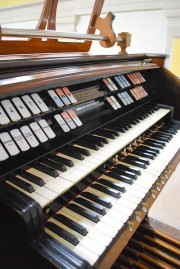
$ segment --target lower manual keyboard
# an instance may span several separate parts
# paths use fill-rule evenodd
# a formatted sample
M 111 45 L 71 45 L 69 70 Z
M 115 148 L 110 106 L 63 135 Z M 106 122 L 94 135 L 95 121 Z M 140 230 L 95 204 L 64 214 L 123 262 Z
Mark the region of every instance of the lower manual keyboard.
M 132 182 L 129 184 L 118 179 L 111 174 L 111 178 L 107 172 L 100 177 L 83 191 L 66 206 L 65 206 L 48 219 L 46 227 L 46 232 L 53 237 L 78 254 L 93 266 L 98 261 L 117 234 L 122 232 L 126 227 L 128 221 L 158 179 L 161 173 L 175 154 L 177 150 L 177 146 L 180 136 L 180 131 L 178 131 L 171 140 L 158 155 L 149 165 L 152 169 L 152 164 L 158 164 L 157 166 L 153 166 L 155 170 L 152 170 L 148 168 L 140 168 L 126 163 L 126 158 L 114 166 L 118 170 L 118 164 L 131 169 L 131 173 L 133 176 L 133 170 L 140 173 L 135 180 L 131 178 Z M 72 228 L 69 221 L 73 221 L 76 226 L 81 225 L 82 230 L 87 230 L 87 234 L 83 235 L 76 229 Z M 114 197 L 112 190 L 117 190 L 117 185 L 119 188 L 120 197 Z M 69 220 L 66 225 L 60 221 L 64 216 Z M 104 188 L 107 187 L 106 182 L 115 184 L 114 189 L 112 184 L 109 189 Z M 59 232 L 58 229 L 69 232 L 68 236 Z M 76 237 L 73 242 L 68 238 Z M 60 215 L 60 220 L 57 219 Z

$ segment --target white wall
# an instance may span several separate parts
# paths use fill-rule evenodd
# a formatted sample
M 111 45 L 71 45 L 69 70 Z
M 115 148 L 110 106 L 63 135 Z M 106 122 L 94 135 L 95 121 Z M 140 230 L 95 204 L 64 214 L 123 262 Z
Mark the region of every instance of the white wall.
M 170 66 L 171 56 L 174 38 L 180 37 L 180 0 L 105 0 L 103 10 L 103 14 L 106 14 L 110 11 L 116 15 L 115 21 L 113 22 L 115 31 L 116 33 L 128 31 L 132 34 L 132 42 L 130 48 L 128 48 L 128 53 L 136 53 L 140 52 L 145 53 L 165 53 L 170 55 L 166 63 L 167 68 Z M 89 17 L 93 6 L 94 0 L 59 0 L 59 3 L 57 13 L 57 30 L 62 31 L 73 31 L 77 30 L 80 32 L 86 32 Z M 6 25 L 11 22 L 17 23 L 15 26 L 33 28 L 35 23 L 40 15 L 42 7 L 44 1 L 40 0 L 39 2 L 30 6 L 26 5 L 13 9 L 9 8 L 0 10 L 0 25 Z M 93 43 L 92 51 L 99 52 L 103 52 L 103 49 L 97 43 Z M 120 50 L 115 46 L 111 49 L 104 50 L 104 53 L 118 52 Z
M 167 20 L 161 9 L 156 11 L 152 10 L 150 11 L 140 11 L 130 12 L 114 13 L 116 17 L 113 23 L 113 28 L 116 33 L 124 32 L 128 32 L 132 34 L 132 38 L 131 45 L 128 49 L 128 53 L 144 53 L 142 52 L 151 53 L 166 53 L 167 24 Z M 84 25 L 88 25 L 88 23 L 90 16 L 80 16 L 77 25 L 77 32 L 86 32 Z M 102 48 L 98 42 L 94 42 L 94 44 L 91 50 L 93 52 L 101 52 Z M 108 49 L 108 52 L 119 52 L 120 49 L 115 45 L 113 48 Z

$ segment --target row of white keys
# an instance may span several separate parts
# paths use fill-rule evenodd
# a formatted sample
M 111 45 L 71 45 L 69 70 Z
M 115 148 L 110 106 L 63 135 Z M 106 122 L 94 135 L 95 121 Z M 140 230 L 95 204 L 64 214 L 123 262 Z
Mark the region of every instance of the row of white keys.
M 32 167 L 27 170 L 28 172 L 41 178 L 42 178 L 45 183 L 44 187 L 45 187 L 55 192 L 57 197 L 61 194 L 63 193 L 73 185 L 73 183 L 59 176 L 55 178 L 40 171 Z
M 49 204 L 49 199 L 48 199 L 41 195 L 36 192 L 34 192 L 30 193 L 26 191 L 18 186 L 9 181 L 8 180 L 7 178 L 6 183 L 10 185 L 14 188 L 25 194 L 33 199 L 39 203 L 42 208 Z

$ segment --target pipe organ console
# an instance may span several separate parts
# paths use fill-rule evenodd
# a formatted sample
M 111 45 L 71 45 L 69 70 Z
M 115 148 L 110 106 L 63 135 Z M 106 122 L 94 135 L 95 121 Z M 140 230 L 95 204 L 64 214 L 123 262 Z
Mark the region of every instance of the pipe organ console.
M 36 54 L 0 56 L 0 212 L 1 216 L 0 231 L 2 241 L 33 264 L 43 268 L 69 269 L 88 268 L 108 269 L 112 267 L 117 258 L 133 235 L 166 183 L 179 161 L 179 150 L 180 132 L 179 115 L 180 81 L 162 66 L 166 56 L 141 54 L 127 55 L 93 55 L 85 53 Z

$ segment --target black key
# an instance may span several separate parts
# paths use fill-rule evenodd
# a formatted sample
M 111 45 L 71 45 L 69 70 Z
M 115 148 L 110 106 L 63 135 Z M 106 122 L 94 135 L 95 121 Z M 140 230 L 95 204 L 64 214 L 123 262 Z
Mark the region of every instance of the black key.
M 114 123 L 115 124 L 109 124 L 104 127 L 107 128 L 108 128 L 115 131 L 121 132 L 125 132 L 124 129 L 125 128 L 120 127 Z
M 119 199 L 121 197 L 120 192 L 108 187 L 104 186 L 100 184 L 99 184 L 95 183 L 97 184 L 93 184 L 92 183 L 91 188 L 93 188 L 107 194 L 111 196 Z
M 107 180 L 107 179 L 102 178 L 97 181 L 104 185 L 119 191 L 125 193 L 126 191 L 125 187 L 118 186 L 120 185 L 117 183 L 112 182 Z
M 117 167 L 113 167 L 115 168 L 112 168 L 112 171 L 122 175 L 124 175 L 135 180 L 136 178 L 137 180 L 137 174 L 132 173 L 132 172 L 120 169 L 117 168 Z
M 51 222 L 47 222 L 45 226 L 50 230 L 59 236 L 63 238 L 67 241 L 76 246 L 79 242 L 78 238 L 69 232 L 55 224 Z
M 158 155 L 160 151 L 158 150 L 160 149 L 157 149 L 149 145 L 145 146 L 146 145 L 140 145 L 142 146 L 138 146 L 138 150 L 139 149 L 151 150 L 152 153 L 153 151 L 156 155 L 155 156 L 157 156 L 157 153 Z
M 77 204 L 78 203 L 84 206 L 85 207 L 86 207 L 102 215 L 105 215 L 106 213 L 105 208 L 101 205 L 95 203 L 87 200 L 80 197 L 78 197 L 74 200 Z
M 166 132 L 156 131 L 155 134 L 158 135 L 168 138 L 168 139 L 172 139 L 173 137 L 173 135 L 169 134 L 164 133 Z
M 132 169 L 134 168 L 130 168 L 127 166 L 122 164 L 118 164 L 114 167 L 117 168 L 123 171 L 128 171 L 132 173 L 137 175 L 141 175 L 141 171 L 140 170 Z
M 147 145 L 157 148 L 162 149 L 165 147 L 161 145 L 161 144 L 153 142 L 149 140 L 147 140 L 143 143 L 146 145 Z
M 67 205 L 67 208 L 73 211 L 74 212 L 75 212 L 94 222 L 96 223 L 99 222 L 99 218 L 97 214 L 92 211 L 88 210 L 76 205 L 76 204 L 71 203 Z
M 149 137 L 151 138 L 148 138 L 148 141 L 152 141 L 153 143 L 157 143 L 163 146 L 164 148 L 166 145 L 166 143 L 165 142 L 161 142 L 161 139 L 160 142 L 157 138 L 157 140 L 153 138 Z
M 99 139 L 94 136 L 87 135 L 82 138 L 80 139 L 86 141 L 87 141 L 96 145 L 99 147 L 103 147 L 104 145 L 104 143 L 100 140 L 102 139 Z
M 61 148 L 60 151 L 60 153 L 62 153 L 69 156 L 79 160 L 84 160 L 84 156 L 80 153 L 75 150 L 73 150 L 65 148 Z
M 151 138 L 165 142 L 167 142 L 167 143 L 171 140 L 169 138 L 155 134 L 154 134 L 150 136 L 152 137 Z
M 108 201 L 108 199 L 101 197 L 98 196 L 92 193 L 85 191 L 87 192 L 83 192 L 82 191 L 81 196 L 87 197 L 86 198 L 91 200 L 95 202 L 108 208 L 112 208 L 112 205 L 110 201 Z
M 39 163 L 36 163 L 32 165 L 32 167 L 42 172 L 51 176 L 55 178 L 58 177 L 58 173 L 56 169 L 49 167 Z
M 146 166 L 144 163 L 131 159 L 130 159 L 126 157 L 126 159 L 122 161 L 124 161 L 126 163 L 131 164 L 138 167 L 145 169 L 147 168 L 147 164 Z
M 86 141 L 79 139 L 80 140 L 76 141 L 76 144 L 81 146 L 85 146 L 84 147 L 92 149 L 97 151 L 98 149 L 99 151 L 99 147 L 93 143 L 91 142 Z
M 135 160 L 139 162 L 141 162 L 147 165 L 151 164 L 150 163 L 149 160 L 144 159 L 137 156 L 129 155 L 126 157 L 129 159 Z
M 158 153 L 153 151 L 148 147 L 145 148 L 147 149 L 143 148 L 138 147 L 136 150 L 133 151 L 135 152 L 148 154 L 153 156 L 154 159 L 158 154 Z
M 8 181 L 9 181 L 15 185 L 21 188 L 29 193 L 31 193 L 35 191 L 33 187 L 33 186 L 26 182 L 14 176 L 10 176 L 8 179 Z
M 120 136 L 120 133 L 118 131 L 112 130 L 108 128 L 107 129 L 104 125 L 104 128 L 101 130 L 105 131 L 104 130 L 112 134 L 113 134 L 118 137 Z
M 45 183 L 42 178 L 41 178 L 30 173 L 26 171 L 22 171 L 18 174 L 21 176 L 31 182 L 34 183 L 39 186 L 43 186 Z
M 53 218 L 67 226 L 74 230 L 80 234 L 82 234 L 84 236 L 88 233 L 87 229 L 80 224 L 75 222 L 76 221 L 72 220 L 65 216 L 60 214 L 57 214 L 53 216 Z
M 91 154 L 89 151 L 89 150 L 82 148 L 80 148 L 74 145 L 70 146 L 68 146 L 69 149 L 74 150 L 77 152 L 78 152 L 85 156 L 90 156 Z
M 136 149 L 136 150 L 133 151 L 134 154 L 140 156 L 153 160 L 155 159 L 154 155 L 141 151 Z
M 62 157 L 58 155 L 49 155 L 48 158 L 52 160 L 60 163 L 65 165 L 69 167 L 73 167 L 74 165 L 72 161 L 73 160 L 70 160 L 66 158 Z
M 93 131 L 93 134 L 101 136 L 112 139 L 115 139 L 117 137 L 112 133 L 111 133 L 106 130 L 95 130 L 97 131 Z
M 65 166 L 60 164 L 60 163 L 55 162 L 49 159 L 46 159 L 44 158 L 40 160 L 41 163 L 52 168 L 59 170 L 63 172 L 67 170 Z
M 108 139 L 100 136 L 96 136 L 94 134 L 93 137 L 97 137 L 95 138 L 100 139 L 100 142 L 101 140 L 103 144 L 108 144 L 109 143 Z
M 133 184 L 133 180 L 132 179 L 128 177 L 115 172 L 111 172 L 113 171 L 106 173 L 106 175 L 115 179 L 126 183 L 132 185 Z
M 177 131 L 172 129 L 166 128 L 161 128 L 158 130 L 169 134 L 175 135 L 177 132 Z

